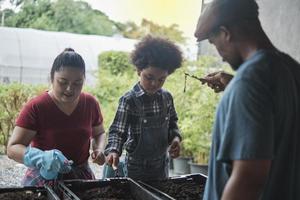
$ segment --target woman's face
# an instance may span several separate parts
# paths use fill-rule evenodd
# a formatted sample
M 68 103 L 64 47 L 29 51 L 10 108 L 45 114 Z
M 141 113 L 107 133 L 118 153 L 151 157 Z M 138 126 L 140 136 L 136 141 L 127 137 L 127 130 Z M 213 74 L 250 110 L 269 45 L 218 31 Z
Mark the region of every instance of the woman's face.
M 168 75 L 168 71 L 167 70 L 163 70 L 159 68 L 153 67 L 149 67 L 142 70 L 138 70 L 138 74 L 140 77 L 140 83 L 142 87 L 148 94 L 152 94 L 156 93 L 159 89 L 161 89 Z
M 84 72 L 80 69 L 66 66 L 67 67 L 63 67 L 58 71 L 54 71 L 54 76 L 52 82 L 52 89 L 56 100 L 62 103 L 70 103 L 76 101 L 79 96 L 81 92 L 85 78 Z

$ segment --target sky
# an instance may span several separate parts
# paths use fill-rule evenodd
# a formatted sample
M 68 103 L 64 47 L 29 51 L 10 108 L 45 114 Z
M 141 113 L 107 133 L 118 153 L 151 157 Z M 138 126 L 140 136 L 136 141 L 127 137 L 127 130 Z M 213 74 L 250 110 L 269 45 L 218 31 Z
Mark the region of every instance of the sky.
M 115 21 L 121 22 L 132 21 L 139 25 L 140 25 L 142 19 L 144 18 L 153 22 L 157 24 L 162 25 L 169 26 L 173 24 L 178 24 L 181 31 L 183 31 L 185 37 L 187 37 L 190 42 L 197 41 L 193 36 L 199 15 L 200 15 L 201 9 L 202 0 L 83 0 L 90 4 L 94 9 L 98 9 L 105 13 L 109 18 Z M 2 8 L 9 6 L 9 0 L 5 0 L 2 4 Z
M 201 11 L 201 4 L 202 0 L 84 0 L 87 2 L 95 9 L 98 9 L 105 13 L 110 19 L 120 22 L 132 21 L 139 25 L 143 18 L 150 20 L 157 24 L 162 25 L 168 26 L 172 24 L 178 24 L 181 31 L 183 31 L 185 37 L 192 41 L 196 41 L 193 35 L 196 27 L 197 21 Z

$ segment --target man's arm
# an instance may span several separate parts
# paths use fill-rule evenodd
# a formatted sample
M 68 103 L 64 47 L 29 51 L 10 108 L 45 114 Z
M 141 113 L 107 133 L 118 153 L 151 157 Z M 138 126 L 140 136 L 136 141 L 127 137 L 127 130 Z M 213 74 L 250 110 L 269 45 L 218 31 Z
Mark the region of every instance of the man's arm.
M 271 164 L 271 160 L 237 160 L 233 162 L 233 167 L 231 175 L 224 189 L 222 196 L 222 200 L 258 200 L 262 192 L 268 176 L 270 170 Z

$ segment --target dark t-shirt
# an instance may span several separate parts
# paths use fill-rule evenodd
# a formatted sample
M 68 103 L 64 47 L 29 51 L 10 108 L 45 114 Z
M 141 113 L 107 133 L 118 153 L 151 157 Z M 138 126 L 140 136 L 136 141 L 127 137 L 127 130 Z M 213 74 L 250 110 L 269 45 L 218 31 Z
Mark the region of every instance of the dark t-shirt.
M 263 194 L 261 199 L 280 199 L 291 200 L 300 199 L 300 130 L 299 126 L 300 104 L 300 65 L 287 55 L 277 51 L 272 51 L 260 50 L 248 60 L 240 66 L 235 76 L 226 89 L 217 110 L 216 119 L 213 131 L 213 142 L 211 150 L 210 167 L 205 193 L 205 200 L 215 200 L 220 199 L 225 186 L 230 176 L 232 169 L 231 160 L 240 160 L 271 159 L 272 163 L 271 171 Z
M 101 124 L 103 120 L 99 105 L 94 97 L 86 93 L 81 93 L 78 105 L 70 116 L 67 115 L 59 109 L 47 92 L 46 92 L 41 95 L 30 100 L 23 108 L 16 121 L 16 126 L 22 127 L 28 129 L 37 131 L 37 133 L 33 139 L 31 145 L 42 150 L 59 149 L 68 159 L 73 160 L 75 164 L 81 164 L 88 160 L 89 154 L 90 139 L 92 135 L 92 127 L 96 126 Z

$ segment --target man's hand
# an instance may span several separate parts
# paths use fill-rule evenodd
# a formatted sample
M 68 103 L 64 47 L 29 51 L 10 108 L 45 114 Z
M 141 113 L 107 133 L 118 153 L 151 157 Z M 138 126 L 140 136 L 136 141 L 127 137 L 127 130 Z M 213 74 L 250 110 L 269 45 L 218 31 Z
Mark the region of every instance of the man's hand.
M 233 77 L 233 75 L 220 71 L 218 72 L 211 73 L 206 76 L 200 80 L 202 84 L 208 83 L 206 84 L 211 88 L 217 93 L 218 93 L 225 90 L 226 87 Z
M 110 152 L 106 158 L 106 163 L 111 166 L 113 167 L 111 168 L 115 169 L 113 170 L 118 169 L 119 159 L 119 154 L 115 152 L 111 152 L 111 154 Z
M 180 153 L 180 139 L 177 137 L 175 137 L 172 142 L 170 146 L 169 147 L 169 151 L 168 149 L 171 158 L 175 158 L 179 157 Z
M 93 163 L 97 163 L 99 165 L 103 165 L 105 162 L 105 157 L 102 151 L 98 149 L 97 149 L 93 150 L 93 151 L 91 155 L 92 161 Z

